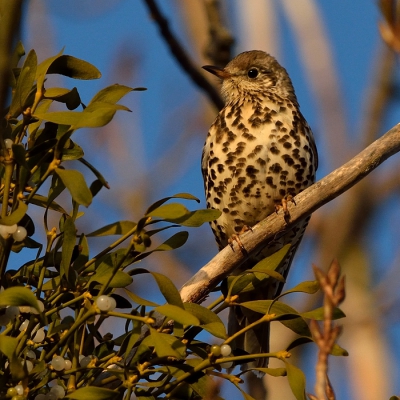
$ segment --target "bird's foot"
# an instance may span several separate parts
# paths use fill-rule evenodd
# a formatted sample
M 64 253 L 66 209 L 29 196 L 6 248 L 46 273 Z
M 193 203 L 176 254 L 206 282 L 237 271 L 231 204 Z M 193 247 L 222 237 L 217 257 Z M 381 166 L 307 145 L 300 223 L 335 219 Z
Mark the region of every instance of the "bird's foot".
M 251 232 L 252 230 L 252 228 L 246 225 L 244 225 L 238 234 L 234 234 L 228 239 L 228 243 L 234 252 L 234 248 L 233 244 L 235 241 L 238 245 L 242 253 L 247 256 L 248 254 L 247 250 L 246 250 L 241 241 L 239 235 L 240 235 L 250 230 Z
M 281 202 L 277 202 L 275 206 L 275 211 L 277 214 L 279 210 L 282 209 L 284 214 L 284 219 L 286 223 L 289 223 L 290 221 L 290 213 L 288 209 L 288 203 L 291 202 L 295 205 L 296 205 L 296 203 L 293 196 L 290 194 L 288 194 L 279 201 Z

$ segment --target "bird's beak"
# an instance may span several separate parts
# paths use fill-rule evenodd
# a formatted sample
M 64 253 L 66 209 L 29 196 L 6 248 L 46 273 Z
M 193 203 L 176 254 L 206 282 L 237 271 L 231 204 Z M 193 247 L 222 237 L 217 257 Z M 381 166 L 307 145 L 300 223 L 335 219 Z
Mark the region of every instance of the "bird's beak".
M 211 73 L 222 79 L 226 79 L 231 77 L 231 75 L 229 72 L 222 68 L 214 66 L 206 65 L 207 66 L 203 66 L 202 68 Z

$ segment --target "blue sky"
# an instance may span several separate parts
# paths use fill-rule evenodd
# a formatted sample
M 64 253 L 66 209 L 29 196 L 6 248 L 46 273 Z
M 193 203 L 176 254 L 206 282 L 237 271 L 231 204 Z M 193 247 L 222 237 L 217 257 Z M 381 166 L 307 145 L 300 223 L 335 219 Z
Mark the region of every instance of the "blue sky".
M 121 102 L 131 108 L 132 113 L 119 113 L 111 128 L 103 130 L 101 135 L 93 131 L 84 131 L 76 133 L 78 143 L 82 142 L 88 159 L 104 172 L 111 185 L 111 191 L 101 193 L 86 214 L 92 219 L 89 223 L 94 229 L 119 219 L 137 219 L 149 204 L 163 197 L 180 192 L 189 192 L 199 197 L 204 208 L 203 186 L 200 171 L 200 155 L 207 129 L 214 116 L 209 106 L 206 122 L 202 116 L 207 98 L 198 91 L 172 58 L 142 2 L 125 0 L 113 1 L 88 1 L 72 0 L 65 2 L 32 0 L 26 8 L 23 27 L 23 42 L 27 50 L 34 47 L 40 60 L 53 55 L 65 46 L 65 53 L 89 61 L 100 69 L 103 76 L 98 82 L 76 82 L 66 79 L 58 82 L 69 87 L 77 85 L 83 101 L 87 102 L 101 88 L 113 83 L 148 87 L 148 92 L 132 92 Z M 362 124 L 362 112 L 380 43 L 377 25 L 380 18 L 376 2 L 363 0 L 324 0 L 317 3 L 328 38 L 345 111 L 345 120 L 351 139 L 355 143 Z M 278 10 L 280 60 L 290 74 L 303 112 L 314 131 L 321 156 L 320 178 L 338 165 L 330 154 L 321 118 L 318 114 L 318 102 L 312 92 L 293 31 L 282 10 Z M 191 235 L 187 247 L 177 253 L 180 261 L 196 271 L 216 253 L 210 229 L 206 225 Z M 158 1 L 169 20 L 171 28 L 190 52 L 191 45 L 187 29 L 181 22 L 180 1 Z M 250 48 L 243 48 L 240 35 L 238 5 L 242 0 L 227 2 L 228 26 L 237 37 L 236 54 Z M 385 243 L 391 242 L 388 248 L 395 248 L 398 228 L 394 228 L 388 233 L 382 233 Z M 399 117 L 397 109 L 392 108 L 385 122 L 386 129 L 395 124 Z M 311 269 L 306 277 L 301 271 L 293 272 L 292 280 L 311 278 Z M 135 203 L 138 196 L 127 196 L 128 191 L 145 190 L 145 195 Z M 378 274 L 383 268 L 380 257 L 375 257 Z M 384 252 L 385 260 L 392 261 L 393 251 Z M 119 193 L 126 195 L 126 201 L 132 202 L 127 208 Z M 185 275 L 177 277 L 177 286 L 186 280 Z M 176 140 L 183 140 L 184 148 L 176 147 Z M 19 259 L 30 259 L 33 254 L 21 255 Z M 307 240 L 303 247 L 304 253 L 311 245 Z M 393 215 L 387 212 L 385 221 L 389 222 Z M 114 141 L 117 147 L 123 145 L 120 150 L 112 148 Z M 187 139 L 184 134 L 189 130 L 193 130 Z M 204 250 L 199 252 L 199 242 Z M 119 165 L 119 153 L 123 162 Z M 376 245 L 382 249 L 382 241 Z M 399 383 L 393 390 L 400 389 Z

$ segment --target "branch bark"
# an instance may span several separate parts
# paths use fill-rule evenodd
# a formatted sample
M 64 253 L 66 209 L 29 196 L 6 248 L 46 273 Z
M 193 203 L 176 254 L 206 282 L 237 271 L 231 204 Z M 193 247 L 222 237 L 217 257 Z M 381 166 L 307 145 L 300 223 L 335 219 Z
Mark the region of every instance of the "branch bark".
M 178 63 L 197 86 L 207 94 L 210 99 L 218 109 L 222 109 L 224 102 L 217 89 L 203 76 L 198 67 L 190 58 L 187 52 L 186 52 L 181 44 L 169 28 L 168 20 L 163 15 L 155 0 L 144 0 L 150 12 L 153 19 L 158 26 L 161 35 L 167 44 L 172 54 Z
M 275 237 L 282 235 L 285 231 L 290 229 L 302 219 L 310 215 L 316 210 L 346 191 L 366 176 L 392 155 L 400 151 L 400 125 L 398 124 L 348 162 L 308 188 L 295 197 L 295 205 L 289 203 L 288 207 L 291 217 L 289 223 L 285 223 L 282 212 L 271 215 L 256 225 L 249 231 L 239 237 L 248 254 L 255 252 Z M 200 303 L 218 283 L 238 267 L 246 260 L 246 256 L 241 252 L 239 247 L 236 243 L 234 249 L 228 246 L 221 251 L 207 264 L 196 273 L 181 289 L 180 293 L 183 301 Z

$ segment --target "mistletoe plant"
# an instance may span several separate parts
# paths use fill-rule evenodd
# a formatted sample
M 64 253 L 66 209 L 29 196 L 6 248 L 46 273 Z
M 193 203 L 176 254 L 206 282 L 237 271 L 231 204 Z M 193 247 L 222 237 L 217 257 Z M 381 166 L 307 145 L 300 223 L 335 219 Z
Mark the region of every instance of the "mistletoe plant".
M 278 320 L 300 336 L 283 351 L 254 355 L 232 353 L 231 343 L 242 331 L 229 338 L 218 313 L 233 303 L 238 291 L 251 290 L 259 274 L 267 274 L 275 279 L 283 279 L 276 271 L 288 248 L 265 260 L 248 273 L 228 280 L 222 297 L 207 307 L 183 302 L 173 282 L 167 276 L 138 267 L 137 263 L 155 252 L 172 250 L 184 245 L 188 236 L 187 231 L 178 231 L 157 247 L 151 244 L 153 236 L 170 228 L 196 227 L 220 217 L 216 210 L 190 210 L 173 199 L 197 200 L 193 195 L 183 193 L 164 198 L 151 205 L 137 222 L 126 220 L 116 222 L 89 233 L 77 231 L 76 218 L 85 218 L 81 207 L 88 207 L 98 192 L 108 184 L 102 174 L 84 158 L 83 149 L 76 143 L 74 134 L 78 129 L 102 127 L 110 122 L 117 111 L 129 109 L 118 103 L 128 93 L 142 88 L 133 89 L 122 85 L 111 85 L 99 91 L 87 105 L 83 104 L 77 88 L 47 87 L 47 75 L 59 74 L 76 79 L 96 79 L 100 77 L 98 69 L 87 62 L 61 53 L 38 64 L 36 52 L 32 49 L 23 60 L 25 53 L 22 43 L 17 45 L 10 67 L 12 94 L 9 106 L 2 114 L 0 129 L 0 175 L 1 179 L 0 254 L 0 398 L 44 400 L 66 397 L 73 399 L 130 399 L 133 394 L 142 399 L 170 398 L 193 399 L 206 397 L 216 376 L 234 383 L 246 399 L 252 398 L 242 390 L 242 372 L 235 374 L 222 370 L 258 357 L 274 357 L 282 360 L 282 368 L 264 368 L 257 371 L 277 376 L 288 375 L 290 384 L 298 400 L 305 398 L 303 372 L 288 362 L 291 348 L 314 339 L 304 318 L 323 319 L 321 308 L 302 315 L 278 300 L 249 302 L 241 305 L 266 315 L 256 323 Z M 159 304 L 139 296 L 127 288 L 135 280 L 154 279 L 167 304 Z M 45 243 L 36 242 L 32 237 L 39 224 L 29 216 L 33 207 L 43 208 L 43 228 L 46 235 Z M 37 256 L 20 267 L 10 264 L 10 253 L 26 249 L 37 249 Z M 118 337 L 100 332 L 104 322 L 115 318 L 125 320 L 125 329 Z M 88 237 L 116 237 L 98 254 L 90 253 Z M 298 291 L 313 294 L 318 288 L 318 282 L 305 282 L 282 295 Z M 70 168 L 72 159 L 96 177 L 89 185 L 81 171 Z M 63 191 L 71 197 L 71 209 L 66 209 L 56 201 Z M 48 210 L 59 215 L 58 227 L 50 226 Z M 201 331 L 209 332 L 209 344 L 197 337 Z M 65 111 L 52 111 L 56 102 L 66 107 Z M 332 351 L 336 354 L 346 353 L 336 345 Z M 334 319 L 344 315 L 336 308 Z

